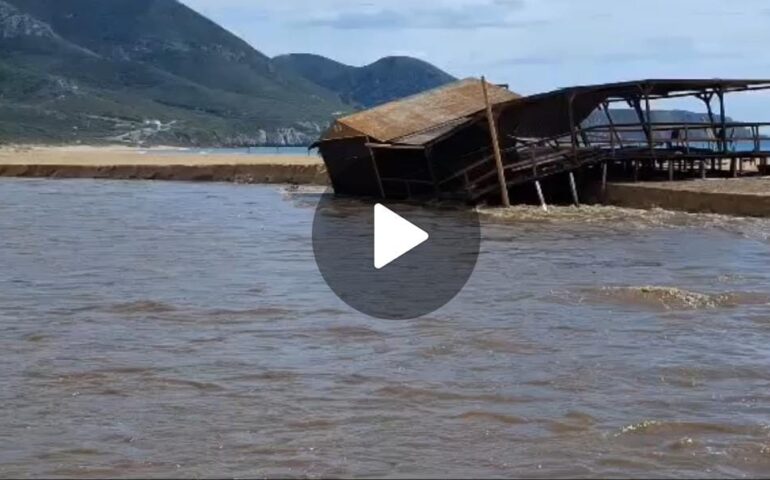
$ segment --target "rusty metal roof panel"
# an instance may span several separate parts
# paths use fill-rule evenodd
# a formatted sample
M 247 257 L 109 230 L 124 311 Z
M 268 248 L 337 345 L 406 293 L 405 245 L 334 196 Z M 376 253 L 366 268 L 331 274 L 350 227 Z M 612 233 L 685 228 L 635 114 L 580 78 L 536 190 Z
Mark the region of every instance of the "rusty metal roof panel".
M 339 119 L 338 122 L 381 142 L 390 142 L 394 140 L 434 129 L 465 118 L 484 110 L 485 106 L 480 79 L 469 78 L 399 100 L 392 102 Z M 490 102 L 494 105 L 521 97 L 502 87 L 489 84 Z

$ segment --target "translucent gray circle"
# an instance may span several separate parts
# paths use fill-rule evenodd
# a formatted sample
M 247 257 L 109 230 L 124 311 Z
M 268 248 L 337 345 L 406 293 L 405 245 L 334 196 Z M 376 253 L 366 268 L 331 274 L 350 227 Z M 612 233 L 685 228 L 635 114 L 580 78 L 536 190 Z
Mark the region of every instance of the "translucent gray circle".
M 379 203 L 339 198 L 328 192 L 322 196 L 316 209 L 313 230 L 313 245 L 316 263 L 327 284 L 340 299 L 359 312 L 382 319 L 412 319 L 432 313 L 451 301 L 464 287 L 474 270 L 479 253 L 481 233 L 478 215 L 473 209 L 465 207 L 428 207 L 380 201 L 385 206 L 430 234 L 429 240 L 380 270 L 375 269 L 373 254 L 374 230 L 374 204 Z

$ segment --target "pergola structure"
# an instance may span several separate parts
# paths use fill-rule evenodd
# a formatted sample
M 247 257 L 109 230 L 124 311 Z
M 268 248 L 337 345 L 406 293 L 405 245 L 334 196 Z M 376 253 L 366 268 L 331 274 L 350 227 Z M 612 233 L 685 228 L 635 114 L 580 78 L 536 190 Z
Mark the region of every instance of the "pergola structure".
M 374 172 L 376 187 L 351 192 L 345 185 L 353 171 L 334 168 L 344 157 L 350 166 L 358 163 L 331 144 L 361 136 L 344 127 L 351 123 L 341 118 L 336 126 L 344 135 L 326 135 L 318 143 L 338 192 L 396 198 L 426 196 L 461 198 L 472 202 L 500 199 L 503 183 L 507 193 L 522 184 L 533 183 L 541 194 L 540 181 L 564 173 L 568 174 L 574 200 L 578 202 L 573 171 L 588 172 L 606 185 L 608 177 L 639 180 L 667 175 L 670 180 L 692 176 L 739 176 L 746 161 L 759 164 L 760 169 L 766 169 L 770 151 L 760 131 L 770 122 L 736 122 L 727 120 L 725 98 L 728 93 L 770 89 L 770 80 L 707 79 L 648 80 L 572 87 L 521 98 L 500 87 L 490 86 L 489 112 L 485 108 L 482 84 L 477 80 L 466 80 L 452 87 L 432 91 L 419 97 L 428 104 L 452 103 L 452 92 L 462 92 L 466 108 L 450 109 L 444 117 L 420 110 L 425 120 L 423 129 L 407 128 L 410 134 L 375 140 L 366 135 L 359 153 L 369 157 Z M 704 101 L 706 121 L 680 122 L 656 122 L 650 104 L 657 99 L 694 98 Z M 611 107 L 618 104 L 626 105 L 635 113 L 633 121 L 618 122 Z M 402 113 L 407 120 L 414 110 L 394 101 L 384 111 Z M 376 108 L 365 112 L 367 120 L 374 123 L 389 118 Z M 603 115 L 603 122 L 590 122 L 598 115 Z M 496 161 L 495 145 L 501 153 Z
M 485 127 L 477 124 L 475 115 L 486 109 L 480 80 L 466 79 L 338 119 L 311 148 L 318 148 L 324 160 L 335 192 L 339 194 L 391 198 L 442 195 L 437 185 L 447 173 L 464 167 L 463 155 L 489 146 L 489 135 Z M 489 86 L 490 102 L 495 106 L 520 97 L 503 87 Z M 457 142 L 457 132 L 468 131 L 480 130 L 476 137 Z

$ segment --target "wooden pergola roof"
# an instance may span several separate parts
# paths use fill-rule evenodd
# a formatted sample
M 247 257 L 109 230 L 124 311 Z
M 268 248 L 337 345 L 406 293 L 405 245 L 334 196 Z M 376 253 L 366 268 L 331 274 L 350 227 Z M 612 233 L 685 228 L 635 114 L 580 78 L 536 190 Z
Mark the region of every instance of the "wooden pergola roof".
M 434 89 L 338 119 L 333 127 L 321 138 L 320 142 L 337 138 L 356 136 L 366 136 L 375 141 L 383 143 L 404 143 L 413 144 L 432 139 L 437 134 L 445 133 L 447 128 L 454 127 L 470 119 L 475 114 L 484 110 L 485 106 L 480 79 L 468 78 Z M 494 106 L 521 97 L 501 86 L 489 85 L 490 101 Z
M 770 80 L 762 79 L 645 79 L 632 81 L 569 87 L 515 99 L 493 106 L 500 119 L 502 131 L 515 132 L 520 136 L 547 137 L 569 132 L 572 124 L 577 125 L 605 102 L 630 101 L 646 98 L 651 99 L 670 98 L 756 90 L 770 89 Z

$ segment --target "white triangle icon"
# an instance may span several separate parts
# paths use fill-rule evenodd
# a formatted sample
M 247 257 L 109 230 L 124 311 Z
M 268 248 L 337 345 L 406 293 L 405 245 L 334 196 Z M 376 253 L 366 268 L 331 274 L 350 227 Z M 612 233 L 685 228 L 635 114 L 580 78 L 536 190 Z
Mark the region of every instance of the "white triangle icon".
M 429 234 L 381 204 L 376 204 L 374 208 L 374 267 L 379 270 L 383 268 L 429 239 Z

